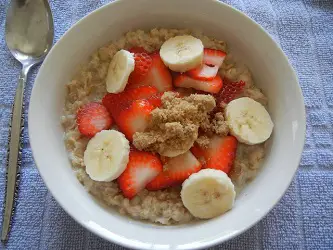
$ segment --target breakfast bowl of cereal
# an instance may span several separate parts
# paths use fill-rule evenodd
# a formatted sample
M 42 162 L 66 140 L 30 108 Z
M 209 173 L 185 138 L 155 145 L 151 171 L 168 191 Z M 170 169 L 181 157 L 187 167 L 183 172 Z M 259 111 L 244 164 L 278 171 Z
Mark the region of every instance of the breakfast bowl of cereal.
M 44 181 L 52 194 L 65 211 L 84 227 L 107 240 L 127 247 L 141 249 L 191 249 L 204 248 L 226 241 L 245 231 L 265 216 L 281 198 L 291 182 L 299 163 L 304 142 L 305 116 L 303 97 L 294 71 L 280 48 L 260 26 L 240 12 L 225 4 L 215 1 L 185 0 L 181 1 L 121 0 L 106 5 L 88 15 L 72 27 L 55 45 L 41 67 L 32 92 L 29 110 L 29 135 L 35 162 Z

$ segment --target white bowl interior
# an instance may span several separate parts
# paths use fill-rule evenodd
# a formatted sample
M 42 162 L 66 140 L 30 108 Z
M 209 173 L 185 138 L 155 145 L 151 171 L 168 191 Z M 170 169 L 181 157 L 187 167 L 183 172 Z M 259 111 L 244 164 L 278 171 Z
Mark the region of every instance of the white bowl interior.
M 294 73 L 285 56 L 272 40 L 259 26 L 239 12 L 216 1 L 188 0 L 179 1 L 175 0 L 164 1 L 144 0 L 123 0 L 107 5 L 86 17 L 69 30 L 54 47 L 44 62 L 37 77 L 32 93 L 29 112 L 29 133 L 34 157 L 43 179 L 55 198 L 67 212 L 86 228 L 109 240 L 125 246 L 141 249 L 149 248 L 164 249 L 191 249 L 204 247 L 224 241 L 244 231 L 262 218 L 279 200 L 289 185 L 298 166 L 304 142 L 305 122 L 303 98 Z M 265 160 L 263 169 L 253 182 L 238 196 L 234 208 L 224 216 L 194 224 L 168 227 L 147 224 L 124 217 L 113 211 L 106 210 L 92 199 L 77 180 L 72 171 L 63 142 L 63 130 L 60 124 L 65 95 L 65 85 L 74 74 L 79 64 L 88 59 L 89 55 L 99 47 L 115 39 L 128 30 L 153 28 L 155 27 L 188 28 L 202 31 L 206 34 L 226 41 L 235 53 L 239 55 L 253 73 L 257 85 L 262 88 L 269 99 L 269 110 L 275 125 L 272 143 L 268 154 Z

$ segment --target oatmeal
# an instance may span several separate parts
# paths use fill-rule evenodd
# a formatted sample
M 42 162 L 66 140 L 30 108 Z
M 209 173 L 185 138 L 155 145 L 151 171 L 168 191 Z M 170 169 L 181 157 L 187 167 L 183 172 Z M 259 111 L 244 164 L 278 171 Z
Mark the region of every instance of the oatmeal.
M 120 213 L 134 218 L 167 225 L 185 223 L 201 218 L 211 218 L 219 215 L 232 208 L 236 193 L 241 192 L 242 188 L 257 175 L 265 154 L 265 141 L 270 135 L 273 125 L 261 124 L 261 119 L 252 119 L 263 112 L 268 103 L 266 96 L 256 87 L 249 70 L 233 58 L 228 52 L 226 43 L 185 29 L 153 29 L 149 31 L 140 30 L 128 32 L 119 39 L 98 49 L 90 58 L 67 85 L 67 93 L 62 122 L 65 131 L 64 139 L 68 155 L 78 179 L 89 193 L 108 206 L 117 208 Z M 261 105 L 258 109 L 238 112 L 251 115 L 242 120 L 232 119 L 238 111 L 238 99 L 247 102 L 247 97 Z M 183 50 L 174 46 L 180 42 L 190 41 L 186 50 L 190 52 L 182 62 L 175 60 L 173 54 Z M 209 207 L 205 196 L 209 195 L 222 205 L 218 210 Z M 260 137 L 254 128 L 260 127 L 268 131 L 260 143 L 252 143 Z M 201 201 L 203 206 L 207 206 L 204 214 L 196 207 Z M 118 71 L 117 63 L 124 63 L 123 71 Z M 224 196 L 226 203 L 222 204 L 222 190 L 228 190 Z M 214 189 L 208 189 L 206 182 L 213 183 Z M 229 109 L 231 117 L 226 111 L 233 106 L 237 108 Z M 201 184 L 203 189 L 197 189 Z
M 108 206 L 114 206 L 118 207 L 121 214 L 126 214 L 138 219 L 142 219 L 157 223 L 166 224 L 185 223 L 194 220 L 194 218 L 185 208 L 182 204 L 182 201 L 180 197 L 180 188 L 175 187 L 160 191 L 150 191 L 143 189 L 134 199 L 130 200 L 123 196 L 116 182 L 101 182 L 93 181 L 86 173 L 83 169 L 77 169 L 77 176 L 79 180 L 87 189 L 90 193 Z

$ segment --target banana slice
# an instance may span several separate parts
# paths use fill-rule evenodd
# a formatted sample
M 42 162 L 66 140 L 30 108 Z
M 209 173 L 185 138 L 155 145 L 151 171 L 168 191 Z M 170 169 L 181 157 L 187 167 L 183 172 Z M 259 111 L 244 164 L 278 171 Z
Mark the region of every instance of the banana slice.
M 135 65 L 135 62 L 133 54 L 128 51 L 124 50 L 119 50 L 114 56 L 109 66 L 108 72 L 106 80 L 106 87 L 108 92 L 111 93 L 118 93 L 122 92 L 125 88 L 128 81 L 129 76 L 134 69 Z
M 178 72 L 184 72 L 197 67 L 201 65 L 203 61 L 204 47 L 201 40 L 189 35 L 185 35 L 183 36 L 177 36 L 170 39 L 163 43 L 160 50 L 160 55 L 165 65 L 169 67 L 172 70 Z
M 204 169 L 192 175 L 183 183 L 181 193 L 181 197 L 184 205 L 189 211 L 192 215 L 198 218 L 205 219 L 212 218 L 222 214 L 231 209 L 233 206 L 236 193 L 235 194 L 234 186 L 229 177 L 223 171 L 211 169 Z
M 115 130 L 103 130 L 95 135 L 89 142 L 86 149 L 84 153 L 84 163 L 86 167 L 86 171 L 92 180 L 99 181 L 111 181 L 119 177 L 121 173 L 125 170 L 129 159 L 129 153 L 130 149 L 129 142 L 122 133 Z
M 231 134 L 235 136 L 240 142 L 251 145 L 258 144 L 263 142 L 267 140 L 270 136 L 272 132 L 274 125 L 269 114 L 263 105 L 257 102 L 252 99 L 247 97 L 243 97 L 232 101 L 226 106 L 225 112 L 226 120 L 230 129 Z

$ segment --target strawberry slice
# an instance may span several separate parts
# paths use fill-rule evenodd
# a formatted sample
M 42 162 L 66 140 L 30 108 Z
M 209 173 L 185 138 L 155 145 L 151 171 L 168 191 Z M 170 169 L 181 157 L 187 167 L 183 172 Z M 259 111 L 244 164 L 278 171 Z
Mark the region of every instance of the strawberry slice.
M 211 80 L 200 80 L 194 79 L 190 77 L 185 74 L 180 74 L 174 78 L 174 84 L 176 87 L 191 88 L 192 88 L 210 93 L 217 93 L 221 90 L 223 83 L 223 82 L 220 76 L 218 76 L 218 75 Z
M 216 96 L 218 98 L 216 98 L 218 103 L 222 102 L 226 104 L 235 99 L 241 94 L 245 86 L 245 82 L 241 80 L 238 82 L 231 82 L 229 79 L 225 78 L 223 80 L 223 86 L 221 90 Z
M 147 100 L 147 101 L 155 107 L 160 107 L 162 105 L 161 98 L 162 97 L 164 93 L 162 92 L 158 93 L 157 93 L 145 99 Z
M 118 117 L 120 112 L 125 109 L 129 107 L 134 100 L 147 99 L 151 98 L 153 99 L 152 103 L 153 105 L 157 104 L 155 107 L 160 106 L 160 102 L 157 101 L 158 97 L 156 96 L 158 93 L 157 89 L 155 87 L 147 86 L 142 86 L 137 88 L 131 89 L 127 89 L 124 91 L 120 93 L 116 94 L 109 93 L 105 95 L 102 101 L 103 104 L 108 110 L 112 115 L 112 116 L 116 121 Z
M 102 104 L 93 102 L 94 103 L 90 103 L 86 104 L 78 110 L 77 115 L 76 122 L 78 126 L 78 128 L 81 134 L 86 135 L 84 136 L 92 137 L 97 133 L 103 130 L 106 130 L 110 128 L 112 124 L 112 120 L 110 115 L 108 111 Z
M 222 64 L 226 56 L 226 53 L 222 51 L 218 50 L 210 49 L 204 49 L 203 65 L 197 68 L 190 70 L 186 73 L 191 77 L 195 79 L 202 80 L 211 80 L 215 78 L 217 74 L 219 68 Z
M 118 178 L 118 182 L 119 186 L 123 193 L 124 197 L 131 199 L 138 193 L 145 188 L 145 186 L 157 176 L 163 169 L 161 161 L 158 157 L 151 153 L 133 150 L 131 150 L 129 154 L 129 161 L 125 170 Z
M 171 158 L 167 158 L 164 163 L 164 171 L 157 175 L 151 182 L 147 184 L 146 188 L 150 191 L 163 189 L 174 185 L 181 184 L 185 180 L 192 174 L 198 172 L 201 168 L 201 164 L 192 153 L 189 151 L 181 155 Z
M 128 81 L 130 83 L 139 83 L 143 81 L 150 70 L 150 69 L 152 65 L 152 60 L 151 56 L 146 53 L 136 53 L 134 54 L 135 66 L 134 70 L 130 75 Z
M 211 80 L 215 78 L 219 69 L 218 66 L 209 66 L 205 64 L 203 64 L 203 65 L 197 68 L 190 70 L 186 72 L 189 76 L 195 79 L 202 80 Z
M 128 51 L 132 53 L 147 53 L 148 55 L 148 52 L 142 47 L 133 47 L 128 50 Z
M 146 185 L 146 189 L 150 191 L 155 191 L 160 190 L 177 185 L 178 184 L 176 181 L 172 180 L 170 176 L 169 177 L 168 172 L 163 171 L 158 175 L 149 183 Z
M 139 132 L 143 132 L 147 126 L 150 118 L 150 114 L 153 109 L 155 108 L 149 101 L 145 100 L 136 100 L 132 102 L 132 103 L 129 107 L 121 111 L 120 112 L 116 120 L 116 122 L 118 126 L 120 131 L 124 133 L 127 138 L 131 141 L 132 141 L 134 133 Z
M 225 52 L 220 50 L 210 49 L 205 48 L 204 51 L 203 63 L 207 65 L 218 66 L 216 67 L 220 68 L 226 56 L 226 54 Z
M 203 168 L 208 168 L 220 170 L 228 174 L 230 171 L 236 154 L 237 144 L 237 140 L 235 137 L 231 136 L 222 137 L 218 136 L 214 136 L 211 140 L 209 146 L 204 149 L 195 144 L 190 151 L 196 156 L 203 166 Z
M 172 85 L 172 79 L 171 74 L 169 70 L 164 64 L 160 57 L 159 52 L 156 52 L 149 55 L 152 59 L 152 65 L 149 70 L 145 77 L 137 78 L 133 80 L 135 81 L 130 81 L 128 85 L 126 86 L 129 88 L 135 88 L 139 86 L 152 86 L 156 87 L 159 92 L 163 92 L 172 90 L 173 86 Z
M 158 89 L 159 92 L 163 92 L 172 90 L 173 89 L 172 80 L 171 74 L 169 70 L 164 64 L 160 56 L 159 52 L 155 53 L 154 52 L 151 56 L 153 61 L 153 65 L 147 79 L 149 84 L 149 85 L 154 86 Z

